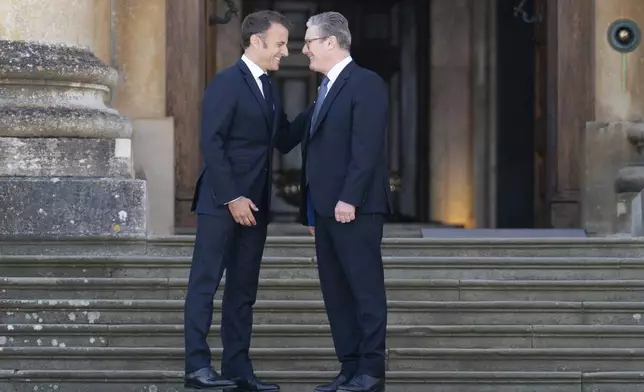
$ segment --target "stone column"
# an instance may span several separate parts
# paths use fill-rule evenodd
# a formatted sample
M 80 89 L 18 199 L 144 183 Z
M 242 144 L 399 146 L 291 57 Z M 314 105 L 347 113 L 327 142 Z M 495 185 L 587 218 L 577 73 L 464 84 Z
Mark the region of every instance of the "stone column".
M 128 120 L 107 105 L 117 80 L 117 74 L 94 55 L 91 48 L 104 44 L 105 34 L 96 32 L 95 16 L 108 17 L 98 12 L 102 1 L 72 0 L 50 0 L 45 7 L 42 2 L 33 0 L 2 1 L 0 8 L 3 17 L 0 38 L 0 237 L 68 237 L 113 235 L 117 234 L 146 235 L 146 181 L 134 180 L 131 155 L 131 126 Z
M 430 6 L 431 46 L 431 67 L 430 116 L 431 120 L 430 163 L 431 219 L 452 225 L 461 225 L 469 228 L 475 226 L 472 149 L 473 138 L 472 125 L 470 118 L 472 93 L 471 86 L 471 2 L 463 0 L 453 1 L 433 1 Z
M 148 233 L 152 235 L 165 235 L 174 234 L 175 173 L 174 144 L 174 119 L 166 116 L 166 0 L 111 0 L 112 51 L 110 57 L 112 66 L 117 68 L 119 75 L 118 88 L 112 98 L 112 104 L 123 115 L 132 120 L 132 143 L 135 177 L 146 180 L 148 192 L 148 212 L 147 225 Z
M 585 229 L 595 235 L 612 235 L 616 234 L 639 235 L 633 228 L 641 226 L 641 210 L 638 217 L 633 215 L 633 202 L 644 186 L 644 159 L 640 152 L 644 136 L 644 128 L 641 123 L 644 118 L 644 51 L 644 46 L 640 44 L 635 50 L 628 52 L 616 51 L 609 43 L 608 32 L 612 23 L 623 18 L 628 18 L 644 29 L 644 3 L 640 0 L 595 1 L 595 34 L 594 38 L 595 60 L 595 120 L 587 124 L 584 145 L 585 149 L 582 221 Z

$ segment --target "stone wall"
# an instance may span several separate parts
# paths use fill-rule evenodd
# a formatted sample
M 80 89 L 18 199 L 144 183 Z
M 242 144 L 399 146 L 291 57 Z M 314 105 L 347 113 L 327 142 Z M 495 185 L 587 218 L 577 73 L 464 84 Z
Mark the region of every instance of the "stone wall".
M 641 236 L 642 214 L 632 214 L 639 209 L 639 194 L 644 186 L 644 158 L 641 153 L 644 139 L 644 94 L 641 86 L 644 69 L 644 49 L 642 45 L 634 46 L 632 50 L 618 50 L 610 44 L 609 30 L 614 22 L 627 18 L 642 28 L 644 24 L 644 3 L 638 0 L 595 1 L 595 35 L 594 39 L 595 67 L 595 109 L 594 118 L 587 123 L 584 142 L 584 176 L 582 208 L 582 225 L 590 234 L 599 236 L 620 235 L 632 235 Z

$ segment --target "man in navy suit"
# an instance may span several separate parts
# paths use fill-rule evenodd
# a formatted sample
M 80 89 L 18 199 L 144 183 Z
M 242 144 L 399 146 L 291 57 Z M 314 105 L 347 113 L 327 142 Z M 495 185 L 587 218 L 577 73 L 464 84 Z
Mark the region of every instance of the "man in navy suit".
M 315 105 L 301 115 L 308 120 L 303 139 L 303 154 L 301 218 L 306 225 L 314 228 L 319 277 L 335 348 L 342 370 L 332 382 L 316 387 L 317 392 L 349 391 L 358 392 L 384 392 L 385 376 L 385 352 L 387 309 L 381 246 L 385 215 L 391 213 L 386 150 L 386 130 L 388 119 L 388 92 L 384 81 L 376 74 L 355 64 L 350 55 L 351 37 L 346 18 L 337 12 L 328 12 L 313 16 L 308 20 L 303 51 L 310 59 L 310 69 L 323 74 Z
M 236 64 L 218 73 L 209 84 L 204 94 L 200 144 L 205 163 L 196 186 L 193 209 L 198 215 L 197 231 L 184 310 L 185 334 L 185 385 L 190 388 L 212 390 L 236 387 L 238 391 L 279 391 L 279 386 L 265 383 L 256 378 L 249 354 L 252 325 L 252 310 L 256 299 L 260 265 L 266 238 L 271 194 L 271 165 L 274 146 L 280 148 L 279 129 L 284 125 L 284 115 L 275 87 L 268 78 L 267 71 L 278 69 L 281 57 L 288 55 L 287 47 L 289 22 L 283 15 L 272 11 L 260 11 L 247 16 L 240 27 L 245 53 Z M 221 336 L 223 348 L 221 376 L 211 366 L 211 352 L 206 340 L 212 323 L 213 299 L 225 268 L 226 274 L 221 320 Z

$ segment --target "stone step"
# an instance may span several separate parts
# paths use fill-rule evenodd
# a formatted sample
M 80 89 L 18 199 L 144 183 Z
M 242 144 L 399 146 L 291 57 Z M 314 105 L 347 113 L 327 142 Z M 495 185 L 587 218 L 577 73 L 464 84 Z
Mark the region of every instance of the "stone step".
M 393 325 L 516 325 L 525 324 L 590 325 L 594 324 L 611 325 L 640 325 L 644 309 L 644 302 L 541 301 L 388 301 L 388 322 Z M 97 324 L 183 324 L 183 300 L 44 300 L 0 299 L 0 313 L 4 313 L 3 322 L 7 324 L 53 324 L 58 323 Z M 254 309 L 254 323 L 259 324 L 327 324 L 323 301 L 266 300 L 256 302 Z M 214 324 L 219 323 L 221 302 L 215 300 Z
M 437 224 L 407 223 L 385 223 L 383 229 L 383 236 L 386 237 L 411 238 L 421 238 L 421 229 L 430 227 L 439 228 L 448 226 Z M 298 223 L 285 223 L 271 222 L 268 227 L 268 236 L 302 236 L 307 237 L 311 236 L 304 226 Z M 194 235 L 196 232 L 196 228 L 194 229 L 189 229 L 175 230 L 176 234 Z
M 420 238 L 422 235 L 421 230 L 428 227 L 439 228 L 449 227 L 450 226 L 433 223 L 428 224 L 422 223 L 385 223 L 383 229 L 383 237 L 411 238 Z M 268 236 L 290 236 L 307 237 L 311 236 L 304 226 L 298 223 L 292 223 L 273 221 L 268 225 Z M 195 235 L 197 228 L 189 228 L 175 227 L 175 233 L 179 235 Z
M 387 376 L 387 392 L 640 392 L 644 379 L 644 371 L 622 372 L 580 372 L 572 371 L 550 372 L 501 372 L 497 371 L 485 372 L 464 371 L 444 372 L 418 371 L 388 371 Z M 183 373 L 179 371 L 145 370 L 141 371 L 129 370 L 78 370 L 71 369 L 58 371 L 36 370 L 0 370 L 0 389 L 4 392 L 115 392 L 174 392 L 183 391 Z M 315 385 L 330 380 L 335 376 L 335 372 L 315 371 L 258 371 L 258 376 L 263 379 L 280 384 L 282 392 L 305 392 L 312 391 Z
M 463 349 L 405 348 L 388 350 L 387 364 L 389 370 L 408 370 L 453 371 L 457 370 L 480 371 L 590 371 L 636 371 L 644 368 L 644 349 L 622 348 L 531 348 L 527 349 L 519 348 L 469 348 Z
M 603 325 L 449 325 L 389 325 L 386 345 L 390 348 L 422 347 L 429 348 L 644 348 L 644 325 L 634 326 Z M 183 324 L 150 324 L 146 325 L 126 324 L 117 325 L 99 324 L 0 324 L 0 347 L 38 347 L 42 346 L 89 347 L 179 347 L 183 345 Z M 280 325 L 260 324 L 254 326 L 252 345 L 257 348 L 333 347 L 328 325 L 302 325 L 286 324 Z M 219 326 L 213 326 L 209 339 L 211 347 L 220 347 Z
M 501 349 L 411 348 L 392 348 L 387 350 L 387 369 L 394 371 L 464 371 L 636 371 L 644 369 L 644 349 L 588 348 Z M 100 370 L 175 370 L 183 368 L 184 348 L 146 347 L 59 347 L 5 347 L 0 352 L 0 369 L 41 370 L 65 370 L 69 369 Z M 333 348 L 304 348 L 251 348 L 250 354 L 256 369 L 279 371 L 300 371 L 313 370 L 338 371 L 339 365 Z M 212 349 L 213 358 L 221 358 L 221 349 Z
M 516 256 L 533 257 L 537 256 L 574 257 L 641 257 L 644 246 L 644 239 L 628 238 L 455 238 L 451 239 L 417 238 L 383 238 L 382 251 L 384 256 L 452 256 L 469 257 Z M 265 256 L 306 256 L 311 257 L 315 255 L 313 238 L 308 237 L 268 237 L 265 252 Z M 152 237 L 148 239 L 146 253 L 150 255 L 191 255 L 194 236 L 170 236 L 168 237 Z
M 432 300 L 453 301 L 548 301 L 552 300 L 573 301 L 644 301 L 644 280 L 490 280 L 474 279 L 468 280 L 446 279 L 386 279 L 387 297 L 395 301 L 415 300 L 426 301 Z M 184 299 L 188 280 L 184 278 L 51 278 L 43 277 L 33 278 L 12 277 L 0 279 L 0 299 L 166 299 L 175 300 Z M 320 300 L 322 296 L 318 279 L 260 279 L 257 299 L 262 300 Z M 216 296 L 217 300 L 222 297 L 225 284 L 224 280 Z
M 452 239 L 440 238 L 383 238 L 382 248 L 384 256 L 488 257 L 641 257 L 644 252 L 644 239 L 627 237 L 612 237 L 608 238 L 456 238 Z M 54 238 L 49 239 L 21 237 L 15 238 L 3 237 L 0 246 L 0 255 L 140 255 L 175 256 L 192 254 L 194 236 L 181 236 L 153 237 L 120 235 L 105 237 L 94 237 L 86 236 L 61 240 Z M 267 239 L 265 252 L 265 256 L 292 257 L 311 257 L 315 255 L 313 238 L 298 236 L 272 236 Z
M 593 279 L 644 279 L 644 257 L 478 257 L 388 256 L 383 258 L 386 277 L 392 279 L 405 279 L 409 278 L 424 279 L 551 279 L 556 280 Z M 166 257 L 154 256 L 86 256 L 0 255 L 0 277 L 80 277 L 106 278 L 110 277 L 169 278 L 187 278 L 191 259 L 187 256 Z M 289 278 L 318 279 L 317 265 L 313 257 L 267 257 L 262 260 L 261 278 L 272 279 Z

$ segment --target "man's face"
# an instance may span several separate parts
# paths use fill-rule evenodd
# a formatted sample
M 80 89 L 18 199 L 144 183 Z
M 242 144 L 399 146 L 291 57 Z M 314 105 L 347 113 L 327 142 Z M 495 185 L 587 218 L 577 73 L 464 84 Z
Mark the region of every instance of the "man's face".
M 329 52 L 329 48 L 328 37 L 323 36 L 320 32 L 317 26 L 312 26 L 307 29 L 305 36 L 305 43 L 302 50 L 303 54 L 309 57 L 310 61 L 310 69 L 317 72 L 325 73 L 326 70 L 327 56 Z
M 258 36 L 258 52 L 261 63 L 259 66 L 267 70 L 275 71 L 279 69 L 281 57 L 288 56 L 288 50 L 287 46 L 288 42 L 288 29 L 282 25 L 274 22 L 263 37 Z

